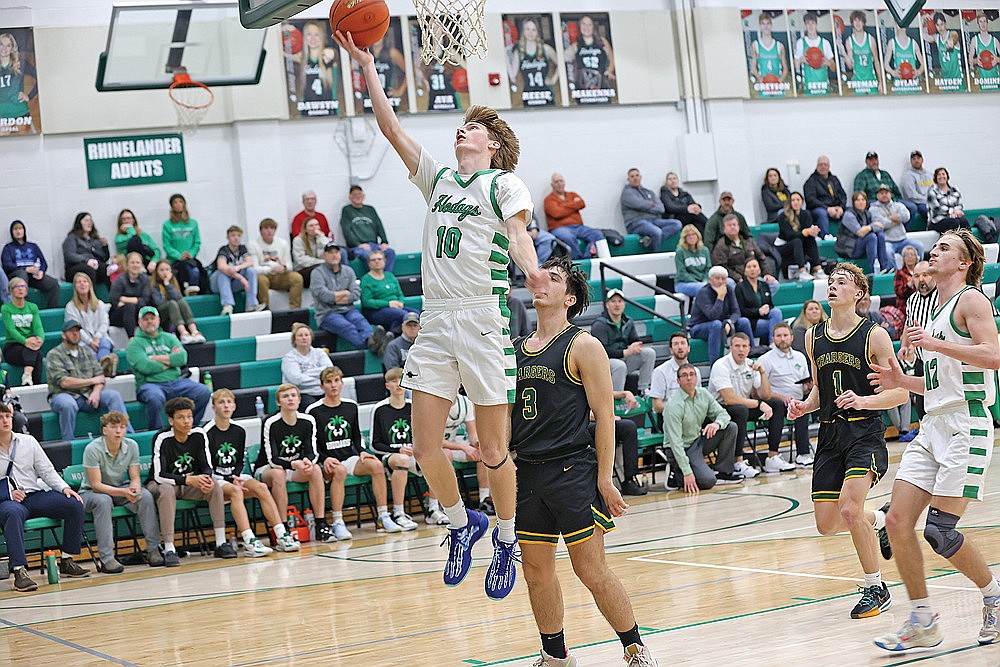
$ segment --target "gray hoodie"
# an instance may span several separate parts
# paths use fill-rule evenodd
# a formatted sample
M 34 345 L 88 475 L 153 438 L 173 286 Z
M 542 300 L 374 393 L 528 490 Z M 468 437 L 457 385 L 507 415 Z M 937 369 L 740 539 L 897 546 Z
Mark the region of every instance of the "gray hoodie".
M 344 313 L 354 308 L 354 302 L 360 298 L 360 289 L 354 271 L 349 265 L 341 264 L 336 274 L 325 262 L 313 270 L 310 277 L 310 291 L 314 300 L 317 322 L 322 321 L 329 313 Z M 350 290 L 350 302 L 343 304 L 336 304 L 335 291 Z
M 904 171 L 900 180 L 899 186 L 905 199 L 916 204 L 926 204 L 928 191 L 933 185 L 932 174 L 925 169 L 917 170 L 911 166 Z

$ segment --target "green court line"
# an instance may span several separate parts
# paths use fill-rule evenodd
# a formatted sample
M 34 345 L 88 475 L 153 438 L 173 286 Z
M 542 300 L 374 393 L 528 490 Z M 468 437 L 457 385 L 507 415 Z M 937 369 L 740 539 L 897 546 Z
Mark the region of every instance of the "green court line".
M 816 600 L 815 598 L 801 597 L 794 597 L 790 599 L 792 599 L 798 601 L 811 602 Z
M 476 660 L 472 659 L 466 659 L 461 662 L 476 665 L 482 665 L 486 664 L 481 661 Z
M 976 644 L 937 653 L 926 654 L 900 662 L 889 663 L 884 667 L 898 667 L 928 660 L 934 659 L 948 655 L 967 651 L 973 649 L 982 648 L 980 645 Z

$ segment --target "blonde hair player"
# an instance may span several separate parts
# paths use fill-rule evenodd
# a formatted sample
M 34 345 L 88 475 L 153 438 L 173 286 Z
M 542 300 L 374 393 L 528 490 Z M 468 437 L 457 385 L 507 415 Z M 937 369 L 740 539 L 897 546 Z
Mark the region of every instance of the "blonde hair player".
M 470 108 L 455 135 L 454 148 L 457 170 L 435 161 L 426 150 L 403 130 L 380 84 L 372 53 L 358 48 L 351 37 L 338 31 L 334 37 L 362 67 L 379 127 L 406 165 L 412 182 L 420 189 L 428 204 L 423 233 L 423 263 L 424 309 L 421 319 L 421 333 L 406 358 L 402 385 L 413 390 L 413 450 L 428 484 L 439 499 L 451 523 L 446 542 L 451 543 L 443 581 L 448 585 L 459 585 L 470 571 L 472 545 L 484 535 L 490 523 L 486 515 L 463 506 L 453 468 L 442 447 L 446 419 L 461 383 L 475 406 L 482 461 L 488 468 L 498 521 L 493 533 L 494 555 L 486 574 L 486 596 L 502 600 L 513 588 L 518 550 L 514 527 L 516 500 L 515 470 L 508 452 L 511 411 L 516 385 L 516 361 L 510 338 L 507 267 L 510 259 L 525 273 L 528 290 L 541 283 L 541 276 L 532 240 L 526 231 L 534 206 L 525 183 L 511 173 L 519 158 L 518 138 L 494 110 L 480 105 Z
M 897 366 L 875 367 L 871 379 L 880 391 L 904 389 L 924 396 L 925 414 L 918 434 L 905 448 L 892 490 L 892 505 L 887 518 L 887 526 L 900 574 L 911 602 L 911 614 L 900 630 L 874 639 L 876 646 L 892 652 L 939 645 L 943 640 L 939 619 L 929 601 L 922 557 L 914 526 L 925 508 L 929 508 L 922 536 L 934 550 L 979 587 L 984 599 L 983 624 L 978 637 L 979 644 L 995 644 L 999 639 L 1000 586 L 976 545 L 955 528 L 972 500 L 981 501 L 994 443 L 994 425 L 990 410 L 996 399 L 996 372 L 1000 367 L 1000 348 L 994 307 L 979 287 L 985 265 L 984 249 L 968 229 L 946 231 L 930 250 L 929 273 L 936 279 L 939 307 L 933 311 L 927 329 L 913 323 L 905 331 L 913 346 L 923 349 L 924 377 L 905 376 Z

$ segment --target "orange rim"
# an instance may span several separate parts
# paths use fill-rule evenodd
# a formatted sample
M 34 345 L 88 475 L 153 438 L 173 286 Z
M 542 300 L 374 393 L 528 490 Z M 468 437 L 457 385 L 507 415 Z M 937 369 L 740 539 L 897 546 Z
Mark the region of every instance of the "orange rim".
M 187 109 L 198 110 L 208 108 L 214 101 L 214 92 L 205 84 L 195 81 L 187 73 L 179 72 L 174 75 L 173 81 L 168 90 L 169 98 L 177 105 Z M 178 88 L 200 88 L 209 94 L 208 100 L 202 104 L 193 104 L 185 102 L 175 97 L 174 92 Z

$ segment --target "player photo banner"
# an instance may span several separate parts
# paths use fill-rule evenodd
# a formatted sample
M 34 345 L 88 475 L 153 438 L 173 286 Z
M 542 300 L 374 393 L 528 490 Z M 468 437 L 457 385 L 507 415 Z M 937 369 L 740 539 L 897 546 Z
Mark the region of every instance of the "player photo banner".
M 788 19 L 784 10 L 741 10 L 743 30 L 751 97 L 761 99 L 786 98 L 795 97 L 795 89 L 789 66 Z
M 428 65 L 424 65 L 420 57 L 423 40 L 423 36 L 415 17 L 410 17 L 408 21 L 410 33 L 415 89 L 418 112 L 438 111 L 464 111 L 470 107 L 468 77 L 464 58 L 458 66 L 451 63 L 442 64 L 435 61 Z
M 0 28 L 0 137 L 5 136 L 41 133 L 41 120 L 39 107 L 38 88 L 33 36 L 33 30 L 30 26 L 19 28 Z
M 921 43 L 921 28 L 916 26 L 905 28 L 898 26 L 890 10 L 878 10 L 878 17 L 882 48 L 887 90 L 890 95 L 913 95 L 927 92 L 927 66 Z
M 511 105 L 515 108 L 532 108 L 562 105 L 559 81 L 561 68 L 556 53 L 552 15 L 506 14 L 502 16 L 505 52 L 511 93 Z
M 960 15 L 964 27 L 965 39 L 968 57 L 967 61 L 970 83 L 970 90 L 974 92 L 997 92 L 1000 88 L 1000 11 L 991 9 L 983 10 L 961 10 Z
M 395 111 L 404 113 L 409 112 L 407 65 L 402 49 L 402 24 L 401 17 L 391 17 L 389 27 L 385 36 L 370 47 L 383 89 L 390 103 Z M 352 82 L 355 110 L 356 114 L 373 113 L 365 79 L 357 62 L 352 60 Z
M 837 95 L 841 93 L 834 44 L 833 29 L 834 23 L 830 10 L 810 10 L 790 10 L 787 15 L 792 49 L 792 63 L 797 91 L 800 96 L 813 97 Z
M 842 95 L 866 96 L 877 95 L 884 92 L 883 69 L 876 21 L 874 12 L 866 10 L 833 10 L 834 34 L 839 62 Z
M 605 13 L 562 13 L 560 17 L 563 40 L 565 66 L 571 105 L 618 104 L 617 83 L 609 14 Z
M 291 117 L 309 118 L 338 116 L 343 115 L 344 103 L 340 49 L 333 39 L 329 22 L 323 19 L 289 20 L 282 23 L 281 31 L 288 92 L 289 113 Z
M 929 81 L 929 92 L 936 93 L 966 92 L 967 88 L 967 69 L 965 59 L 966 50 L 964 46 L 962 21 L 959 10 L 921 10 L 919 23 L 921 40 L 924 50 L 924 61 L 928 69 Z

